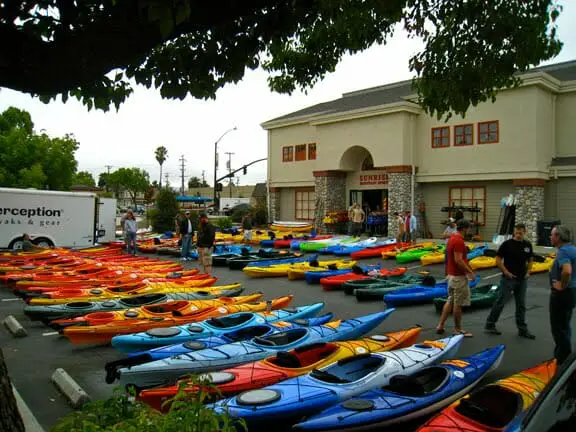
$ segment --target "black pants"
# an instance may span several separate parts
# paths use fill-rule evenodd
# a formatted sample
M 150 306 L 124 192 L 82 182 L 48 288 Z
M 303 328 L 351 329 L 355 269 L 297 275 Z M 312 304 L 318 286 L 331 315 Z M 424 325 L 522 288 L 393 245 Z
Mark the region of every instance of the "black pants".
M 498 296 L 497 299 L 493 305 L 485 325 L 486 328 L 494 328 L 503 310 L 506 303 L 514 296 L 516 305 L 516 309 L 515 313 L 516 323 L 519 332 L 524 333 L 528 330 L 525 320 L 526 310 L 526 301 L 527 281 L 523 279 L 509 279 L 502 277 L 499 286 Z
M 554 355 L 559 365 L 565 361 L 570 355 L 572 351 L 571 330 L 571 321 L 573 310 L 575 306 L 576 298 L 575 290 L 569 288 L 562 291 L 552 290 L 550 297 L 549 308 L 551 331 L 555 344 Z

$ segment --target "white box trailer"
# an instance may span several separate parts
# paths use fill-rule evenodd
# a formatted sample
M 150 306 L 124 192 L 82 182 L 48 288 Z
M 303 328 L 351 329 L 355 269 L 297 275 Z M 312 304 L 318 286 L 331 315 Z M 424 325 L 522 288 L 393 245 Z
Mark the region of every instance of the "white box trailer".
M 20 249 L 23 234 L 28 233 L 35 244 L 42 246 L 77 247 L 86 247 L 95 245 L 99 237 L 105 235 L 108 228 L 101 229 L 99 219 L 101 206 L 98 197 L 95 193 L 82 192 L 45 191 L 45 190 L 0 188 L 0 248 Z M 102 220 L 102 227 L 110 224 Z
M 231 198 L 221 197 L 220 200 L 220 207 L 219 211 L 223 211 L 234 207 L 241 204 L 250 204 L 250 198 Z

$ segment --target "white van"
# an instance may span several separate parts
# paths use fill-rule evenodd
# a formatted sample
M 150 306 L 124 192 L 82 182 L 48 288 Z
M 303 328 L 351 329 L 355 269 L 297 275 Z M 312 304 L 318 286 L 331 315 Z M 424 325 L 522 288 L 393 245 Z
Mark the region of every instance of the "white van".
M 112 221 L 99 220 L 102 207 L 115 209 L 115 200 L 102 205 L 95 193 L 51 191 L 32 189 L 22 189 L 0 188 L 0 248 L 20 249 L 22 244 L 22 237 L 24 233 L 28 233 L 33 243 L 40 246 L 48 247 L 52 246 L 67 247 L 86 247 L 95 245 L 100 237 L 106 236 L 108 230 L 114 233 L 115 220 L 105 213 Z

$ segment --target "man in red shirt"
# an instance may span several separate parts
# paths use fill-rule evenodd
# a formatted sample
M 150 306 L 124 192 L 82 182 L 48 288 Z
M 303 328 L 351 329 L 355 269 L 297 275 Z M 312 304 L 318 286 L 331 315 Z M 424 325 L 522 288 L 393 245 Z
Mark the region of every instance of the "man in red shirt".
M 468 263 L 467 256 L 468 251 L 464 241 L 464 236 L 470 233 L 471 225 L 467 220 L 463 219 L 457 222 L 457 232 L 452 235 L 449 240 L 446 249 L 446 267 L 448 283 L 448 297 L 443 309 L 441 317 L 437 327 L 437 333 L 442 335 L 445 331 L 444 326 L 450 314 L 452 314 L 454 319 L 454 334 L 462 334 L 466 337 L 472 337 L 472 333 L 462 330 L 461 324 L 462 314 L 462 308 L 470 305 L 471 295 L 469 285 L 469 280 L 474 280 L 475 275 Z

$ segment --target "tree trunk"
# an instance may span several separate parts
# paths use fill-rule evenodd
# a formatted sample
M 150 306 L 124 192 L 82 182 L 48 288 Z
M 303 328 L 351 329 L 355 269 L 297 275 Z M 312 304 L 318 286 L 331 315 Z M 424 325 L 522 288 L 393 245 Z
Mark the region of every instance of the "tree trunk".
M 0 431 L 5 432 L 25 432 L 25 428 L 16 403 L 13 392 L 7 369 L 1 348 L 0 351 Z
M 159 185 L 159 189 L 162 189 L 162 164 L 160 164 L 160 172 Z

